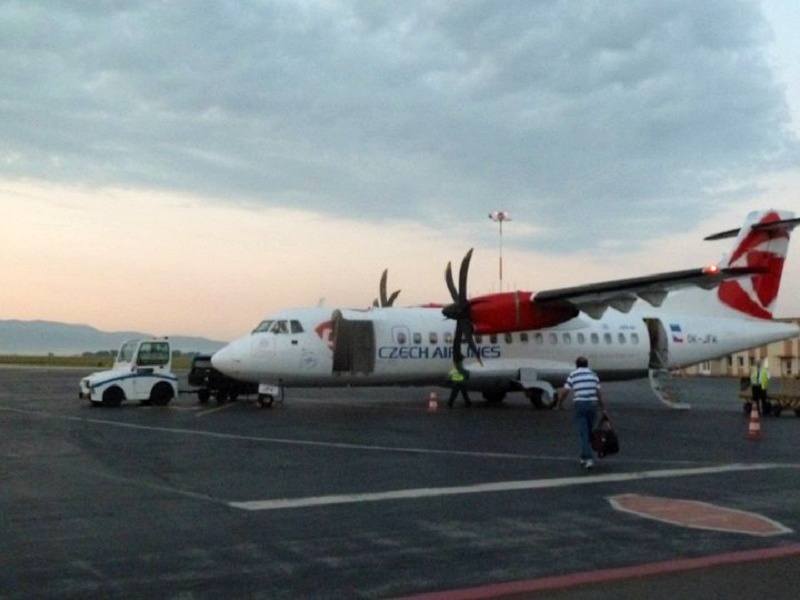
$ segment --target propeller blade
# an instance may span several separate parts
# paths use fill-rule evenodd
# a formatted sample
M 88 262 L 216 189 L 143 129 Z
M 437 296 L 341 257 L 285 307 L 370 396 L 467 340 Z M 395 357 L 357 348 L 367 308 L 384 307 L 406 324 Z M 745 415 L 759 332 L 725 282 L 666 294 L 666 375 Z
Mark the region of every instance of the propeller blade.
M 387 306 L 391 307 L 399 294 L 401 290 L 396 290 L 398 291 L 393 292 L 388 299 L 386 306 Z
M 453 280 L 451 263 L 448 262 L 445 273 L 445 277 L 448 289 L 454 302 L 459 302 L 459 295 L 457 290 L 455 287 Z
M 461 349 L 462 338 L 463 334 L 462 327 L 462 322 L 459 318 L 456 323 L 456 326 L 453 343 L 453 350 L 452 354 L 454 363 L 460 363 L 464 358 L 463 353 Z
M 469 320 L 465 320 L 464 333 L 466 337 L 468 346 L 476 358 L 479 364 L 483 365 L 480 352 L 474 338 L 474 329 L 472 324 Z
M 459 285 L 457 289 L 453 280 L 452 265 L 448 262 L 445 274 L 445 278 L 453 303 L 446 306 L 441 310 L 446 317 L 457 321 L 454 335 L 452 356 L 455 362 L 460 362 L 464 357 L 462 346 L 465 341 L 470 350 L 482 366 L 482 361 L 479 350 L 474 339 L 474 327 L 471 321 L 471 304 L 468 298 L 467 291 L 468 273 L 472 255 L 474 249 L 470 249 L 462 260 L 459 272 Z
M 470 249 L 462 260 L 459 275 L 459 291 L 458 301 L 463 302 L 467 302 L 467 284 L 468 272 L 472 254 L 474 249 Z
M 387 302 L 387 298 L 386 289 L 387 281 L 388 269 L 385 269 L 382 274 L 380 281 L 379 290 L 380 306 L 384 307 L 389 305 Z

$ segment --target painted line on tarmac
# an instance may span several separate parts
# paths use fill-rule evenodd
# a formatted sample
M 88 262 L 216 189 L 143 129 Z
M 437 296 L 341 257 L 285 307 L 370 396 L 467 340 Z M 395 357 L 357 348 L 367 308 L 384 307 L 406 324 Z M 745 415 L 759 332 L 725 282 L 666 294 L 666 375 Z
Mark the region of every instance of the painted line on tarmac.
M 207 415 L 216 413 L 227 409 L 235 405 L 234 403 L 225 403 L 212 408 L 203 409 L 198 411 L 195 415 L 197 417 L 202 417 Z
M 407 454 L 416 454 L 523 460 L 561 461 L 576 462 L 573 456 L 519 454 L 515 453 L 464 451 L 460 450 L 410 447 L 398 447 L 318 440 L 279 438 L 245 435 L 181 428 L 162 427 L 123 422 L 105 419 L 81 417 L 66 415 L 58 415 L 42 411 L 13 408 L 0 406 L 0 411 L 4 411 L 39 416 L 45 418 L 89 423 L 142 431 L 183 435 L 191 435 L 223 440 L 255 442 L 270 444 L 348 450 L 356 450 L 360 452 L 383 452 Z M 674 461 L 656 461 L 660 464 L 698 464 L 697 462 L 676 460 Z M 90 410 L 105 410 L 99 407 L 94 407 Z M 644 460 L 639 462 L 656 462 Z M 711 461 L 702 461 L 706 464 Z
M 43 411 L 0 406 L 0 411 L 39 416 L 43 418 L 81 422 L 135 430 L 182 435 L 191 435 L 223 440 L 257 442 L 269 444 L 352 450 L 367 452 L 378 452 L 483 458 L 568 462 L 575 462 L 574 456 L 535 454 L 525 454 L 505 452 L 484 452 L 461 450 L 414 447 L 388 446 L 317 440 L 280 438 L 226 433 L 183 428 L 164 427 L 123 422 L 106 419 L 54 414 Z M 632 460 L 614 459 L 616 464 L 621 465 L 625 463 L 664 465 L 685 465 L 689 468 L 693 465 L 707 465 L 714 461 L 672 460 L 658 460 L 643 458 L 637 458 Z M 779 465 L 786 467 L 800 467 L 800 463 Z M 98 411 L 106 410 L 100 407 L 91 407 L 87 410 Z
M 790 545 L 714 555 L 688 559 L 679 559 L 603 570 L 575 573 L 567 575 L 547 577 L 538 579 L 507 582 L 457 590 L 451 590 L 425 593 L 404 597 L 396 600 L 485 600 L 509 596 L 527 595 L 533 593 L 567 589 L 576 587 L 618 582 L 630 579 L 679 573 L 688 571 L 771 559 L 784 558 L 800 555 L 800 545 Z
M 671 478 L 784 468 L 792 468 L 779 464 L 731 464 L 719 466 L 657 470 L 545 479 L 486 483 L 463 486 L 410 489 L 371 493 L 340 494 L 310 497 L 234 502 L 229 503 L 230 507 L 251 511 L 280 510 L 335 505 L 385 501 L 408 500 L 458 495 L 549 489 L 607 483 L 613 483 L 662 478 Z

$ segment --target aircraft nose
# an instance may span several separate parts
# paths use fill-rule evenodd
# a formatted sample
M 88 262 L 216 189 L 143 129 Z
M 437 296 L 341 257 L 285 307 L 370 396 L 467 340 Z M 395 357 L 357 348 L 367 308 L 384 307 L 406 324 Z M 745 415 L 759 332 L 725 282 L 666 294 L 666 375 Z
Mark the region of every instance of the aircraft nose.
M 235 376 L 237 372 L 241 369 L 241 359 L 240 354 L 235 344 L 229 344 L 214 353 L 211 358 L 211 363 L 213 367 L 222 373 L 229 376 Z

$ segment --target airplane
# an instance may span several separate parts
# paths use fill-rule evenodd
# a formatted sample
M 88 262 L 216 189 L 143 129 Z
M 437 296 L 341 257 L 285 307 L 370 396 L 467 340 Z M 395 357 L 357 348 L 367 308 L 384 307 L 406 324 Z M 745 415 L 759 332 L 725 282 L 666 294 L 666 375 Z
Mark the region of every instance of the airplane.
M 279 311 L 260 323 L 251 333 L 228 344 L 213 355 L 212 364 L 219 371 L 237 379 L 266 385 L 262 405 L 271 405 L 275 392 L 290 387 L 395 386 L 445 386 L 454 360 L 462 359 L 470 373 L 467 388 L 481 393 L 488 403 L 501 403 L 509 392 L 522 391 L 536 407 L 553 407 L 556 387 L 562 385 L 579 355 L 585 356 L 603 381 L 649 378 L 654 394 L 672 408 L 689 408 L 666 391 L 662 378 L 672 370 L 800 335 L 798 325 L 773 320 L 773 309 L 777 297 L 791 233 L 800 222 L 792 212 L 771 209 L 751 212 L 741 227 L 710 236 L 706 240 L 736 238 L 732 252 L 717 265 L 536 292 L 522 291 L 504 292 L 468 297 L 467 282 L 472 249 L 461 262 L 457 287 L 448 262 L 444 277 L 453 302 L 396 308 L 385 294 L 385 271 L 381 281 L 381 301 L 366 309 L 297 308 Z

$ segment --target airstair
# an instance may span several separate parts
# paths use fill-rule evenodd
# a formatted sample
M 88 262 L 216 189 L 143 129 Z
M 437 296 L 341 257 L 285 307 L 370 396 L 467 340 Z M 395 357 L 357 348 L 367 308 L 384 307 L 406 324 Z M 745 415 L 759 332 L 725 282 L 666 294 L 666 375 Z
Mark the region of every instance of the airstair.
M 659 354 L 654 352 L 651 363 L 651 367 L 648 371 L 648 376 L 651 388 L 659 400 L 668 407 L 678 410 L 687 410 L 691 408 L 690 404 L 682 400 L 682 392 L 680 384 L 680 379 L 675 377 L 666 366 L 665 362 Z

